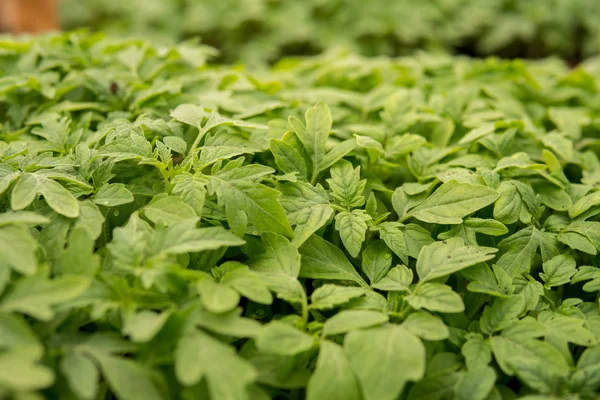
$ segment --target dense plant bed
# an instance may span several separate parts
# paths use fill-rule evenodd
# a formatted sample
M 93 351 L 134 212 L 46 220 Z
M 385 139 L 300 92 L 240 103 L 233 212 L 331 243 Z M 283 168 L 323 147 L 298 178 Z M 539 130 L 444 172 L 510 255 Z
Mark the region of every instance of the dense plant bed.
M 172 41 L 198 35 L 206 42 L 220 49 L 224 60 L 231 61 L 259 62 L 276 60 L 284 56 L 319 52 L 332 46 L 344 46 L 366 55 L 401 55 L 411 50 L 427 47 L 477 55 L 499 54 L 505 57 L 535 57 L 559 55 L 570 60 L 597 54 L 600 47 L 600 2 L 595 0 L 392 0 L 252 0 L 59 0 L 62 24 L 67 28 L 89 27 L 122 35 L 134 33 L 153 40 Z
M 368 59 L 333 53 L 314 58 L 283 61 L 270 71 L 249 73 L 243 69 L 206 65 L 212 50 L 190 44 L 162 49 L 140 41 L 110 41 L 98 36 L 67 34 L 22 41 L 3 39 L 0 48 L 0 397 L 20 399 L 304 399 L 509 399 L 532 394 L 531 399 L 596 398 L 600 385 L 600 312 L 598 308 L 600 229 L 599 63 L 590 61 L 573 70 L 555 59 L 532 62 L 435 57 L 424 54 L 398 59 Z

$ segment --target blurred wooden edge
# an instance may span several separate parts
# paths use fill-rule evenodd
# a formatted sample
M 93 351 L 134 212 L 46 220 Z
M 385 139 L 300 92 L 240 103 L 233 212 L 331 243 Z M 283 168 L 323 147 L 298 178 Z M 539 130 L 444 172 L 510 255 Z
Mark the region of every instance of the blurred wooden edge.
M 58 30 L 57 5 L 57 0 L 0 0 L 0 31 L 15 33 L 37 33 L 54 30 Z

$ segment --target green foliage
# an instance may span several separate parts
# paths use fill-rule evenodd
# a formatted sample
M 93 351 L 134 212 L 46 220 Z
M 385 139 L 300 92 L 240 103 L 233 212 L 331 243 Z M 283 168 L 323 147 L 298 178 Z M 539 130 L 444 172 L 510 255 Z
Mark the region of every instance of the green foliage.
M 0 49 L 0 398 L 15 399 L 301 399 L 393 400 L 398 399 L 595 399 L 600 388 L 600 258 L 600 93 L 600 61 L 590 59 L 575 70 L 552 58 L 533 62 L 467 59 L 425 54 L 393 59 L 329 53 L 318 57 L 285 61 L 256 75 L 240 68 L 206 64 L 213 50 L 190 43 L 158 48 L 146 41 L 107 39 L 100 35 L 69 33 L 26 39 L 3 39 Z
M 370 0 L 368 6 L 361 0 L 134 0 L 125 2 L 118 0 L 59 0 L 62 25 L 67 28 L 88 27 L 121 35 L 134 33 L 138 36 L 168 43 L 198 35 L 207 43 L 219 49 L 226 61 L 242 61 L 249 63 L 279 60 L 282 56 L 314 54 L 335 46 L 341 46 L 365 55 L 400 55 L 415 49 L 441 49 L 478 55 L 498 54 L 509 57 L 534 57 L 557 54 L 572 61 L 598 53 L 600 29 L 597 22 L 600 17 L 600 4 L 593 0 L 393 0 Z M 555 119 L 570 125 L 570 121 L 559 108 L 552 112 Z

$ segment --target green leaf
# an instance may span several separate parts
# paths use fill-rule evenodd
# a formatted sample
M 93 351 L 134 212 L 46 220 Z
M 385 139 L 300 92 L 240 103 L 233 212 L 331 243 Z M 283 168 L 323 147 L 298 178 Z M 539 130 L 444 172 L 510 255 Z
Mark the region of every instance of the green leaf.
M 516 321 L 518 316 L 522 313 L 525 305 L 525 301 L 522 295 L 514 295 L 507 298 L 495 298 L 491 306 L 486 306 L 484 310 L 480 323 L 480 326 L 483 332 L 489 334 L 499 331 L 505 328 Z
M 488 366 L 485 366 L 481 368 L 465 372 L 459 379 L 454 389 L 455 399 L 459 400 L 482 400 L 486 399 L 494 387 L 496 376 L 494 369 Z
M 349 280 L 357 283 L 363 286 L 368 286 L 365 282 L 346 258 L 341 250 L 329 242 L 313 234 L 304 244 L 300 249 L 302 260 L 300 273 L 300 277 L 316 279 L 345 280 Z
M 421 338 L 425 340 L 433 341 L 446 340 L 449 336 L 449 332 L 448 328 L 440 318 L 426 312 L 420 311 L 419 312 L 411 313 L 406 319 L 402 325 L 404 328 Z
M 373 285 L 373 287 L 380 290 L 389 291 L 407 291 L 409 288 L 409 286 L 412 282 L 414 276 L 412 270 L 403 265 L 398 265 L 389 270 L 385 277 Z
M 209 312 L 222 313 L 233 310 L 238 304 L 240 300 L 240 296 L 238 292 L 226 285 L 216 283 L 209 279 L 198 280 L 196 287 L 201 298 L 203 304 Z
M 23 173 L 13 188 L 11 194 L 11 208 L 14 210 L 22 210 L 29 206 L 35 198 L 38 192 L 39 182 L 36 176 L 30 173 Z
M 292 146 L 281 140 L 271 139 L 269 148 L 275 159 L 275 161 L 279 169 L 284 173 L 296 173 L 301 177 L 306 178 L 308 173 L 306 165 L 300 153 Z
M 22 313 L 44 321 L 50 321 L 54 315 L 53 306 L 75 299 L 84 293 L 88 288 L 91 282 L 87 278 L 80 276 L 68 276 L 52 279 L 48 279 L 40 275 L 20 279 L 8 293 L 4 296 L 0 302 L 0 309 L 4 311 L 10 311 Z
M 323 327 L 323 335 L 329 336 L 346 333 L 355 330 L 369 328 L 386 323 L 389 320 L 387 315 L 377 311 L 365 310 L 343 310 L 326 321 Z
M 151 400 L 160 400 L 165 398 L 154 381 L 155 372 L 150 369 L 132 360 L 112 356 L 104 354 L 95 353 L 94 357 L 101 367 L 102 373 L 111 389 L 119 400 L 140 400 L 144 399 Z
M 301 141 L 312 160 L 312 181 L 314 182 L 319 171 L 319 166 L 325 154 L 325 146 L 331 130 L 332 122 L 331 112 L 325 103 L 320 102 L 309 109 L 305 114 L 306 126 L 296 118 L 290 118 L 289 122 L 293 130 Z
M 77 396 L 83 399 L 94 399 L 97 395 L 99 384 L 99 370 L 91 359 L 84 355 L 76 352 L 71 352 L 62 358 L 60 364 L 60 369 L 66 378 L 70 388 Z
M 503 269 L 511 276 L 515 276 L 529 271 L 532 262 L 540 243 L 539 232 L 535 227 L 531 227 L 519 231 L 505 239 L 501 241 L 498 245 L 501 249 L 508 249 L 505 253 L 501 255 L 496 264 L 499 267 Z
M 380 237 L 393 252 L 406 264 L 408 263 L 408 249 L 406 241 L 404 234 L 398 225 L 391 222 L 385 222 L 377 226 Z
M 179 339 L 175 352 L 175 374 L 179 382 L 186 386 L 194 385 L 202 379 L 206 379 L 211 398 L 234 400 L 250 399 L 247 389 L 248 385 L 257 379 L 257 371 L 250 363 L 236 354 L 234 348 L 200 331 L 196 331 L 188 334 Z
M 286 217 L 283 209 L 279 203 L 278 199 L 281 193 L 262 184 L 250 182 L 244 180 L 238 181 L 225 180 L 220 177 L 212 176 L 210 182 L 213 187 L 211 191 L 216 192 L 219 198 L 219 202 L 228 210 L 242 210 L 246 213 L 248 220 L 252 227 L 257 233 L 272 232 L 281 234 L 290 237 L 293 235 L 292 230 Z
M 193 208 L 197 216 L 202 216 L 206 193 L 205 182 L 195 175 L 181 174 L 172 179 L 173 189 L 173 193 L 179 196 L 189 205 Z
M 108 207 L 114 207 L 133 202 L 134 200 L 133 194 L 126 188 L 124 184 L 116 183 L 114 184 L 106 184 L 101 187 L 97 192 L 93 199 L 94 203 Z
M 449 373 L 437 375 L 429 376 L 416 383 L 411 389 L 407 397 L 409 400 L 430 399 L 442 399 L 453 395 L 453 392 L 460 375 L 456 373 Z
M 300 255 L 297 249 L 284 236 L 272 233 L 266 233 L 262 235 L 263 252 L 252 258 L 249 265 L 252 270 L 257 272 L 266 285 L 281 298 L 292 303 L 305 303 L 305 296 L 303 287 L 297 279 L 300 271 Z
M 159 199 L 156 199 L 149 203 L 144 209 L 144 215 L 151 221 L 156 224 L 163 224 L 168 225 L 185 220 L 186 219 L 196 217 L 196 213 L 193 208 L 186 203 L 180 196 L 165 196 Z
M 259 276 L 248 270 L 242 270 L 234 271 L 228 273 L 221 279 L 221 283 L 227 284 L 243 296 L 257 303 L 268 305 L 272 303 L 273 299 L 266 283 L 261 280 Z
M 334 212 L 329 203 L 328 195 L 324 188 L 320 185 L 314 186 L 308 183 L 295 182 L 297 183 L 288 183 L 278 186 L 282 194 L 280 201 L 284 209 L 291 224 L 296 225 L 292 242 L 296 247 L 300 247 L 308 238 L 329 221 Z
M 545 283 L 546 287 L 560 286 L 570 282 L 571 278 L 577 271 L 575 259 L 571 256 L 565 254 L 561 254 L 542 264 L 544 273 L 540 273 L 540 277 Z
M 537 362 L 539 366 L 544 366 L 550 375 L 557 379 L 568 376 L 569 370 L 569 366 L 560 352 L 553 346 L 546 342 L 528 338 L 523 338 L 519 339 L 502 336 L 492 336 L 490 339 L 492 350 L 495 358 L 503 372 L 514 377 L 516 370 L 513 360 L 521 358 L 528 358 Z
M 424 284 L 412 294 L 405 297 L 405 299 L 410 306 L 418 310 L 420 309 L 424 309 L 446 313 L 458 313 L 464 311 L 465 307 L 462 298 L 455 292 L 449 286 L 437 283 L 431 283 L 429 282 Z
M 480 233 L 487 235 L 494 236 L 501 236 L 509 232 L 507 227 L 505 225 L 498 221 L 491 219 L 468 218 L 464 220 L 464 226 L 475 231 L 475 232 Z
M 53 383 L 55 379 L 54 375 L 51 369 L 38 363 L 42 355 L 40 348 L 34 347 L 24 347 L 7 351 L 0 354 L 0 386 L 7 389 L 17 391 L 34 391 L 50 387 Z
M 123 333 L 131 338 L 135 342 L 149 342 L 160 331 L 167 321 L 171 314 L 169 310 L 159 313 L 148 310 L 142 310 L 127 318 L 123 327 Z
M 9 211 L 0 214 L 0 227 L 11 225 L 30 225 L 34 226 L 47 224 L 51 221 L 42 215 L 32 212 L 25 211 L 15 212 Z
M 587 211 L 591 208 L 600 205 L 600 191 L 596 191 L 583 197 L 570 207 L 568 211 L 570 219 L 574 219 Z
M 315 371 L 308 382 L 306 398 L 309 400 L 329 399 L 334 400 L 360 400 L 361 398 L 359 386 L 353 373 L 349 362 L 341 346 L 332 342 L 326 340 L 321 342 L 319 356 L 317 360 Z
M 325 171 L 340 160 L 345 156 L 355 149 L 357 145 L 357 141 L 353 138 L 337 144 L 331 149 L 325 155 L 322 159 L 319 165 L 318 173 Z
M 476 264 L 484 262 L 495 257 L 497 249 L 493 248 L 476 246 L 465 246 L 462 238 L 453 238 L 440 242 L 436 242 L 422 248 L 418 258 L 416 268 L 421 282 L 425 282 L 445 276 Z
M 484 340 L 482 336 L 474 334 L 462 345 L 461 352 L 465 359 L 466 366 L 469 371 L 474 371 L 486 366 L 492 361 L 492 352 L 490 344 L 488 341 Z
M 314 291 L 311 297 L 312 302 L 311 307 L 317 309 L 324 310 L 333 308 L 336 306 L 346 303 L 352 299 L 363 295 L 367 292 L 364 288 L 339 286 L 330 284 L 325 284 Z
M 360 179 L 360 167 L 354 168 L 349 161 L 343 160 L 333 166 L 330 171 L 331 179 L 327 180 L 334 200 L 342 207 L 348 209 L 359 207 L 365 204 L 365 199 L 363 194 L 367 181 Z
M 259 350 L 271 354 L 275 354 L 285 356 L 292 356 L 310 350 L 314 345 L 314 340 L 310 335 L 306 334 L 291 326 L 279 321 L 272 321 L 264 327 L 255 339 L 256 345 Z
M 391 252 L 383 241 L 374 241 L 367 247 L 363 253 L 362 270 L 368 277 L 372 285 L 380 281 L 388 274 L 392 264 L 392 254 Z
M 368 228 L 367 221 L 373 219 L 363 210 L 353 210 L 352 212 L 344 211 L 337 214 L 335 218 L 335 228 L 339 231 L 340 237 L 346 249 L 351 256 L 356 257 L 359 255 L 362 245 L 365 239 L 366 232 Z
M 38 191 L 44 198 L 50 207 L 56 212 L 69 218 L 75 218 L 79 216 L 79 204 L 74 196 L 70 192 L 57 182 L 50 179 L 43 179 L 38 182 Z
M 593 333 L 586 327 L 586 321 L 582 319 L 558 314 L 553 315 L 544 319 L 543 323 L 546 327 L 548 332 L 551 336 L 555 336 L 567 342 L 570 342 L 582 346 L 593 346 L 597 344 L 597 340 Z
M 192 320 L 196 325 L 216 334 L 238 337 L 256 337 L 260 332 L 263 326 L 258 322 L 249 318 L 240 317 L 241 309 L 238 308 L 226 313 L 214 314 L 204 310 L 195 312 Z
M 9 268 L 13 269 L 18 272 L 25 275 L 32 275 L 37 271 L 38 263 L 36 253 L 38 247 L 38 243 L 31 235 L 28 230 L 21 226 L 9 225 L 0 227 L 0 267 Z
M 246 242 L 222 227 L 214 227 L 196 228 L 197 221 L 195 217 L 171 225 L 165 230 L 160 230 L 156 233 L 157 247 L 153 249 L 158 255 L 171 254 L 183 254 L 189 252 L 198 252 L 217 249 L 228 246 L 241 246 Z
M 454 180 L 450 180 L 442 185 L 429 197 L 423 202 L 414 208 L 409 214 L 422 221 L 441 224 L 459 224 L 463 222 L 463 218 L 472 213 L 493 203 L 499 196 L 498 192 L 485 186 L 460 183 Z
M 417 381 L 423 378 L 425 371 L 425 348 L 418 338 L 403 327 L 395 325 L 388 325 L 382 327 L 353 331 L 347 335 L 344 344 L 344 350 L 361 388 L 364 400 L 379 399 L 397 399 L 408 381 Z

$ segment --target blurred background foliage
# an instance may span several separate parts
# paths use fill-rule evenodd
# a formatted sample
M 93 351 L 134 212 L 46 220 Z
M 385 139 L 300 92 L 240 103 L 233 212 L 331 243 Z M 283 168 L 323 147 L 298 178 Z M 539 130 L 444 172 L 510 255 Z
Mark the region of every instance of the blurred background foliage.
M 598 53 L 600 30 L 600 0 L 314 0 L 59 0 L 62 28 L 86 27 L 122 35 L 141 36 L 159 43 L 169 43 L 199 35 L 203 42 L 221 50 L 221 61 L 252 63 L 277 60 L 283 56 L 315 54 L 327 48 L 341 46 L 368 56 L 405 54 L 415 49 L 442 50 L 476 56 L 495 54 L 504 57 L 520 57 L 533 58 L 556 55 L 573 62 Z

